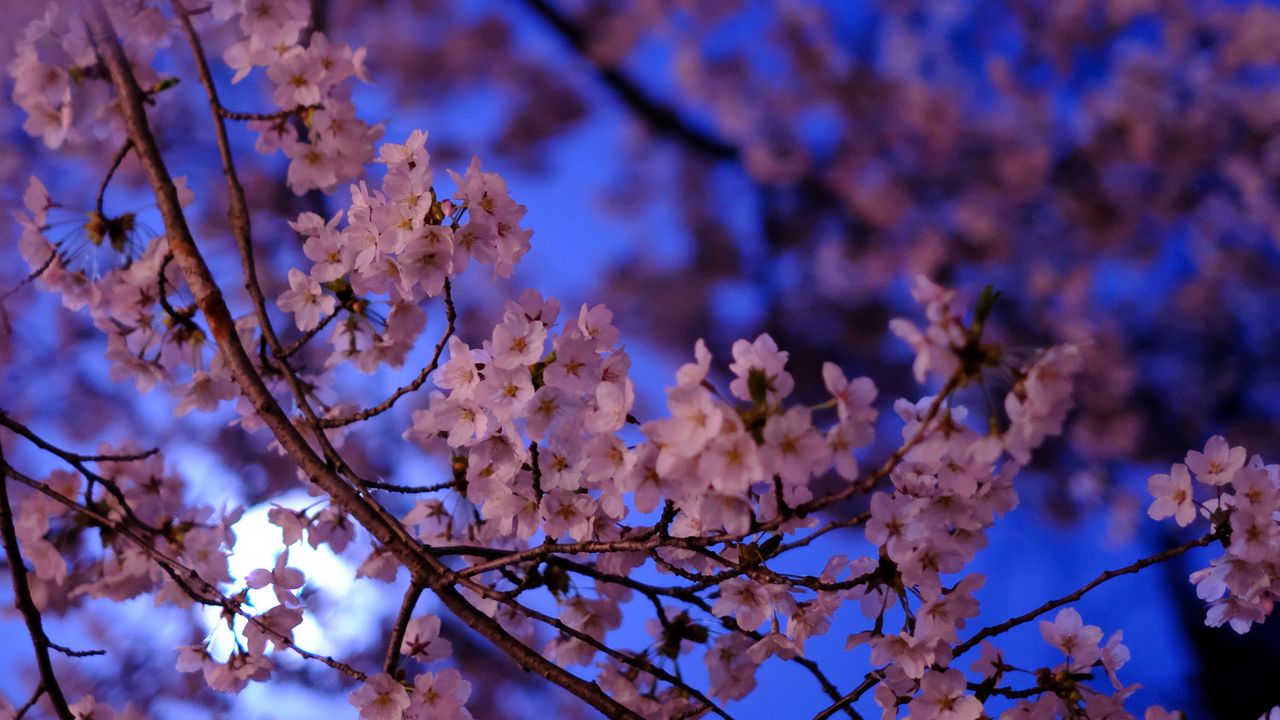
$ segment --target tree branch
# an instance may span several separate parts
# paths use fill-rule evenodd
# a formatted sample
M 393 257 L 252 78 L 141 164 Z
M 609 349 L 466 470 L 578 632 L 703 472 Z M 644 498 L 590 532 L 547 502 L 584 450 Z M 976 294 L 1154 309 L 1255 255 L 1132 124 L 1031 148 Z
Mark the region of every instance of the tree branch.
M 56 446 L 40 437 L 27 426 L 8 415 L 4 410 L 0 408 L 0 425 L 5 427 L 27 439 L 39 448 L 57 456 L 80 470 L 79 464 L 87 462 L 127 462 L 144 460 L 159 452 L 159 448 L 152 448 L 144 451 L 133 453 L 83 454 L 71 452 Z
M 1054 609 L 1079 600 L 1089 591 L 1114 578 L 1129 574 L 1136 573 L 1145 568 L 1179 556 L 1193 549 L 1206 546 L 1224 536 L 1225 531 L 1221 529 L 1197 539 L 1141 559 L 1121 568 L 1104 571 L 1097 577 L 1074 592 L 1046 602 L 1033 610 L 1012 618 L 1002 623 L 984 628 L 955 648 L 953 657 L 958 658 L 983 640 L 1003 633 Z
M 22 615 L 31 639 L 43 688 L 60 720 L 75 720 L 53 670 L 50 655 L 50 642 L 43 628 L 40 610 L 36 605 L 30 591 L 25 564 L 20 552 L 13 516 L 7 492 L 7 480 L 10 468 L 0 446 L 0 536 L 10 569 L 15 598 L 15 606 Z
M 741 152 L 738 148 L 692 125 L 670 106 L 652 98 L 630 77 L 617 68 L 602 66 L 591 62 L 600 79 L 622 103 L 642 118 L 656 134 L 672 139 L 715 160 L 740 161 Z M 552 0 L 524 0 L 525 5 L 541 18 L 564 40 L 585 59 L 590 60 L 590 46 L 588 31 L 559 10 Z
M 422 585 L 412 581 L 404 596 L 403 600 L 389 639 L 383 668 L 386 673 L 391 674 L 395 672 L 400 656 L 400 651 L 412 613 L 424 589 Z
M 26 703 L 20 707 L 16 709 L 13 720 L 22 720 L 30 709 L 35 705 L 45 692 L 44 684 L 41 681 L 37 686 L 33 693 Z
M 884 674 L 879 670 L 873 670 L 867 674 L 862 683 L 852 691 L 814 716 L 813 720 L 827 720 L 842 709 L 850 706 L 882 679 Z

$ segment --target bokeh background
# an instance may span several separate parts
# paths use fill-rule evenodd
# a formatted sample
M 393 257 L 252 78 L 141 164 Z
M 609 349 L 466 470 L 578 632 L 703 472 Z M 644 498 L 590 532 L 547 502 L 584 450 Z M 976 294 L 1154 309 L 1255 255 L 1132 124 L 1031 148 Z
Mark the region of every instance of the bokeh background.
M 995 531 L 976 568 L 988 576 L 979 623 L 1002 619 L 1181 538 L 1145 519 L 1145 480 L 1219 432 L 1274 462 L 1280 446 L 1280 4 L 1254 0 L 313 0 L 313 30 L 367 49 L 374 84 L 355 88 L 357 107 L 393 141 L 426 127 L 434 166 L 462 169 L 473 154 L 506 177 L 517 200 L 527 205 L 534 248 L 509 283 L 466 282 L 459 291 L 463 337 L 479 338 L 500 302 L 534 286 L 570 306 L 606 301 L 633 356 L 642 419 L 661 412 L 662 388 L 701 337 L 724 359 L 733 340 L 769 331 L 790 354 L 801 397 L 819 397 L 822 360 L 878 380 L 885 438 L 897 437 L 890 400 L 915 395 L 908 348 L 885 333 L 888 318 L 915 312 L 906 288 L 918 272 L 974 297 L 988 282 L 1004 293 L 991 330 L 1013 357 L 1062 340 L 1083 343 L 1087 360 L 1069 433 L 1049 445 L 1019 482 L 1022 505 Z M 0 406 L 52 439 L 87 449 L 103 439 L 161 446 L 198 498 L 248 505 L 232 573 L 269 566 L 279 544 L 264 501 L 293 486 L 292 470 L 222 413 L 173 423 L 171 398 L 109 379 L 100 334 L 37 287 L 28 285 L 0 303 Z M 1110 583 L 1078 604 L 1087 622 L 1123 631 L 1134 657 L 1121 676 L 1142 684 L 1129 709 L 1157 703 L 1205 718 L 1253 718 L 1280 702 L 1280 631 L 1275 620 L 1244 637 L 1203 626 L 1203 608 L 1185 577 L 1205 560 L 1194 553 L 1166 566 Z M 144 598 L 121 606 L 88 601 L 51 625 L 63 644 L 106 647 L 108 657 L 62 662 L 71 686 L 117 703 L 132 701 L 161 718 L 346 718 L 348 685 L 328 670 L 285 661 L 274 685 L 229 698 L 204 692 L 201 678 L 174 673 L 172 647 L 201 641 L 208 630 Z M 24 277 L 11 216 L 32 173 L 69 207 L 89 207 L 114 148 L 91 141 L 53 154 L 23 132 L 8 78 L 0 79 L 0 293 Z M 350 658 L 373 657 L 401 594 L 374 581 L 351 579 L 359 550 L 300 558 L 317 618 L 299 631 L 299 644 Z M 193 223 L 217 265 L 238 278 L 207 110 L 191 87 L 164 96 L 154 111 L 170 165 L 197 191 Z M 301 248 L 285 221 L 308 209 L 330 216 L 346 195 L 294 197 L 284 185 L 284 157 L 256 155 L 250 132 L 233 128 L 272 298 Z M 445 621 L 481 718 L 576 717 L 580 709 Z M 443 468 L 397 440 L 413 406 L 406 403 L 348 445 L 360 466 L 389 479 L 429 483 Z M 808 677 L 775 659 L 762 670 L 760 691 L 729 709 L 742 718 L 808 717 L 826 704 Z M 36 684 L 24 631 L 14 615 L 0 613 L 0 691 L 19 704 Z M 851 687 L 867 652 L 842 653 L 852 613 L 827 637 L 810 643 L 810 654 Z M 107 199 L 159 229 L 139 168 L 128 160 Z M 261 71 L 233 87 L 225 65 L 213 63 L 227 105 L 244 111 L 272 109 Z M 10 58 L 14 35 L 42 3 L 0 0 L 0 57 Z M 1029 626 L 1006 646 L 1024 667 L 1052 661 L 1052 653 Z M 399 375 L 339 375 L 342 392 L 380 397 Z M 866 553 L 860 531 L 831 535 L 816 553 Z M 163 71 L 190 77 L 190 55 L 176 43 L 158 59 Z M 11 460 L 35 473 L 49 462 L 6 441 Z M 646 642 L 642 617 L 617 631 L 622 644 Z M 226 46 L 210 28 L 211 51 Z M 1004 395 L 997 372 L 988 392 Z M 964 400 L 985 407 L 980 390 Z

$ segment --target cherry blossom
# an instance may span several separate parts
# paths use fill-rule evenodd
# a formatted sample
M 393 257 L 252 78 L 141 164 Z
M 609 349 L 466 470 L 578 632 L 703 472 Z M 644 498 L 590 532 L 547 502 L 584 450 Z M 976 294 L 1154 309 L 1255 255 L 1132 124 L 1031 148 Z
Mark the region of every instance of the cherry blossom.
M 1190 476 L 1186 465 L 1175 464 L 1169 474 L 1157 474 L 1150 477 L 1147 484 L 1149 492 L 1156 498 L 1148 510 L 1148 515 L 1156 521 L 1173 516 L 1179 525 L 1185 527 L 1194 520 L 1196 513 Z
M 424 662 L 435 662 L 449 657 L 452 651 L 452 644 L 446 639 L 440 637 L 441 619 L 435 615 L 424 615 L 415 618 L 408 623 L 401 649 L 401 653 L 408 656 L 412 656 Z
M 404 716 L 421 720 L 469 720 L 473 717 L 464 705 L 471 695 L 471 684 L 463 679 L 457 670 L 450 668 L 435 673 L 427 672 L 416 676 L 414 680 L 414 691 L 411 697 L 411 704 Z
M 403 685 L 389 675 L 384 673 L 370 676 L 366 682 L 349 696 L 349 702 L 358 709 L 361 720 L 400 720 L 411 704 L 410 695 Z
M 1041 621 L 1040 631 L 1046 642 L 1060 650 L 1071 659 L 1071 667 L 1088 667 L 1098 660 L 1101 655 L 1099 644 L 1102 638 L 1102 630 L 1096 626 L 1085 626 L 1078 612 L 1070 607 L 1059 611 L 1053 622 Z
M 1236 471 L 1243 467 L 1247 458 L 1245 447 L 1230 447 L 1223 436 L 1215 435 L 1208 440 L 1203 453 L 1198 451 L 1189 451 L 1186 457 L 1186 465 L 1200 482 L 1210 485 L 1219 486 L 1230 482 Z
M 298 270 L 294 269 L 289 272 L 290 289 L 279 296 L 278 305 L 284 311 L 294 314 L 297 327 L 304 331 L 314 329 L 319 323 L 322 317 L 333 312 L 336 305 L 336 299 L 322 291 L 319 283 Z
M 256 569 L 250 572 L 245 581 L 249 588 L 256 589 L 271 586 L 279 602 L 283 605 L 296 606 L 300 604 L 298 598 L 292 591 L 301 588 L 306 580 L 301 570 L 287 566 L 288 560 L 288 549 L 278 555 L 274 569 L 270 570 L 262 569 Z
M 983 715 L 982 703 L 975 697 L 968 694 L 964 676 L 959 670 L 950 669 L 943 672 L 928 671 L 921 680 L 921 693 L 909 703 L 908 708 L 911 717 L 921 720 L 975 720 Z

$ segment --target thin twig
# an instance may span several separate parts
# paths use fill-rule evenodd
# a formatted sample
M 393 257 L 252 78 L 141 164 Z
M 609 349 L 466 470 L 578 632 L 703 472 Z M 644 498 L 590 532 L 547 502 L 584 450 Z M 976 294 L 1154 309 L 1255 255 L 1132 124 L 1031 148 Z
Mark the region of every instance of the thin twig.
M 27 702 L 16 710 L 13 720 L 22 720 L 30 709 L 32 709 L 45 692 L 44 682 L 40 682 L 37 686 L 32 695 Z
M 189 332 L 199 332 L 199 327 L 192 318 L 190 313 L 179 313 L 168 300 L 166 273 L 168 266 L 172 261 L 174 257 L 171 253 L 166 253 L 162 259 L 158 274 L 158 301 L 168 317 Z
M 99 649 L 80 651 L 74 650 L 56 643 L 49 641 L 49 647 L 54 650 L 59 652 L 67 656 L 78 658 L 84 657 L 99 656 L 107 654 L 107 650 Z
M 51 266 L 58 255 L 57 249 L 53 248 L 44 262 L 25 277 L 15 286 L 0 296 L 0 302 L 4 301 L 18 292 L 24 287 L 37 279 Z
M 105 218 L 104 205 L 105 193 L 115 173 L 129 153 L 133 146 L 132 140 L 126 140 L 122 146 L 115 154 L 112 159 L 107 172 L 101 183 L 96 196 L 95 207 L 99 218 Z
M 0 408 L 0 425 L 5 427 L 22 436 L 41 449 L 51 453 L 72 465 L 88 462 L 130 462 L 144 460 L 159 452 L 159 448 L 152 448 L 144 451 L 129 453 L 84 454 L 71 452 L 56 446 L 40 437 L 28 427 L 14 419 Z
M 443 288 L 443 297 L 446 313 L 446 330 L 436 345 L 431 358 L 428 363 L 411 382 L 399 388 L 381 403 L 353 414 L 337 418 L 324 418 L 319 421 L 319 426 L 323 428 L 334 428 L 341 427 L 373 417 L 390 409 L 400 398 L 409 393 L 417 391 L 437 368 L 445 346 L 454 334 L 457 316 L 452 297 L 450 280 L 446 277 Z
M 217 114 L 224 118 L 239 121 L 273 121 L 286 119 L 292 116 L 300 114 L 312 107 L 305 107 L 268 113 L 244 112 L 232 111 L 219 104 L 214 107 Z M 193 15 L 191 11 L 183 10 L 184 14 L 188 16 Z
M 866 675 L 863 682 L 859 686 L 835 703 L 821 711 L 812 720 L 827 720 L 842 709 L 850 706 L 860 698 L 883 678 L 883 670 L 873 670 Z
M 705 705 L 713 712 L 726 720 L 733 720 L 728 713 L 698 690 L 688 685 L 682 680 L 641 657 L 632 656 L 610 647 L 591 636 L 566 624 L 558 618 L 552 617 L 524 605 L 514 600 L 501 598 L 500 594 L 494 594 L 490 589 L 472 583 L 471 587 L 502 602 L 523 615 L 549 626 L 564 634 L 580 641 L 619 661 L 643 671 L 687 693 Z
M 370 488 L 377 489 L 400 494 L 417 494 L 430 493 L 455 487 L 459 484 L 457 480 L 452 480 L 432 485 L 422 486 L 406 486 L 378 481 L 368 480 L 364 480 L 363 484 Z
M 327 327 L 338 315 L 338 310 L 327 315 L 313 328 L 307 331 L 290 345 L 284 348 L 283 352 L 284 358 L 290 358 L 303 348 L 306 344 Z
M 953 657 L 958 658 L 983 640 L 1003 633 L 1054 609 L 1079 600 L 1088 592 L 1111 579 L 1125 575 L 1136 573 L 1145 568 L 1179 556 L 1193 549 L 1206 546 L 1224 537 L 1225 530 L 1219 530 L 1202 537 L 1138 560 L 1126 566 L 1103 572 L 1093 580 L 1073 592 L 1046 602 L 1032 610 L 1012 618 L 1002 623 L 984 628 L 955 648 Z
M 85 462 L 130 462 L 145 459 L 158 452 L 158 448 L 139 453 L 121 454 L 84 455 L 70 452 L 43 439 L 21 423 L 13 419 L 0 409 L 0 425 L 9 429 L 28 440 L 33 444 L 68 463 L 88 481 L 85 491 L 87 497 L 91 492 L 93 484 L 100 484 L 107 490 L 120 506 L 128 519 L 153 532 L 158 532 L 158 529 L 140 520 L 134 513 L 124 494 L 115 482 L 91 470 L 86 466 Z

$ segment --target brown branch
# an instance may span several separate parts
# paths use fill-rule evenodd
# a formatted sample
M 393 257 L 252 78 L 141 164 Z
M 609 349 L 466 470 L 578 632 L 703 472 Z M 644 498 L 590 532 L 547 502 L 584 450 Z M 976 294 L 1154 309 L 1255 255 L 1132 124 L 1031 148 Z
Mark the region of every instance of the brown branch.
M 528 607 L 512 599 L 507 599 L 483 586 L 476 586 L 475 589 L 507 605 L 521 614 L 551 627 L 562 633 L 585 643 L 611 657 L 668 683 L 697 699 L 713 712 L 726 720 L 732 720 L 731 716 L 722 708 L 700 691 L 687 684 L 680 678 L 664 670 L 641 656 L 632 656 L 610 647 L 591 636 L 568 625 L 559 619 Z
M 29 283 L 33 282 L 37 279 L 52 265 L 54 260 L 58 258 L 58 252 L 56 248 L 52 248 L 48 256 L 42 264 L 26 276 L 15 286 L 0 296 L 0 303 L 13 296 Z
M 15 606 L 22 615 L 31 639 L 44 690 L 60 720 L 75 720 L 53 670 L 50 655 L 50 641 L 44 630 L 40 611 L 33 599 L 28 582 L 27 571 L 19 548 L 13 516 L 7 492 L 7 479 L 10 468 L 0 446 L 0 536 L 9 566 L 15 598 Z
M 405 594 L 388 642 L 383 669 L 385 673 L 393 674 L 397 667 L 400 656 L 400 648 L 403 642 L 412 613 L 424 589 L 422 585 L 412 581 Z
M 820 537 L 834 530 L 861 525 L 870 520 L 870 512 L 864 512 L 860 514 L 843 520 L 833 521 L 824 527 L 815 531 L 809 535 L 790 543 L 785 543 L 780 546 L 777 555 L 799 548 L 807 546 Z
M 291 357 L 303 348 L 306 344 L 327 327 L 338 315 L 338 310 L 321 319 L 319 323 L 313 328 L 307 331 L 283 350 L 283 354 L 286 359 Z
M 711 615 L 711 605 L 696 594 L 698 588 L 692 587 L 679 589 L 652 585 L 635 580 L 630 577 L 601 571 L 596 567 L 558 557 L 551 557 L 545 562 L 563 566 L 568 570 L 601 581 L 615 584 L 632 589 L 644 595 L 659 609 L 658 619 L 666 624 L 658 596 L 663 595 L 679 599 Z M 804 668 L 814 676 L 825 693 L 834 700 L 839 700 L 841 696 L 837 688 L 823 672 L 816 662 L 802 656 L 797 656 L 791 660 Z M 732 618 L 716 618 L 729 632 L 741 632 Z M 856 720 L 861 717 L 853 708 L 846 707 L 846 713 Z M 762 636 L 755 632 L 746 632 L 747 636 L 759 641 Z
M 378 481 L 364 480 L 363 484 L 370 488 L 377 489 L 400 494 L 420 494 L 434 492 L 458 486 L 458 481 L 454 480 L 426 486 L 406 486 Z
M 183 313 L 178 312 L 168 300 L 166 287 L 168 283 L 165 276 L 168 266 L 172 261 L 174 256 L 170 253 L 166 253 L 162 259 L 158 274 L 158 301 L 165 313 L 171 320 L 192 333 L 199 332 L 199 328 L 192 318 L 191 312 Z
M 153 532 L 158 530 L 137 518 L 123 493 L 115 482 L 89 469 L 84 462 L 127 462 L 141 460 L 151 456 L 158 452 L 158 448 L 138 453 L 126 454 L 113 454 L 85 455 L 69 452 L 43 439 L 21 423 L 13 419 L 0 409 L 0 425 L 9 429 L 28 440 L 39 448 L 61 459 L 69 464 L 87 480 L 86 497 L 90 494 L 95 483 L 103 486 L 118 503 L 128 519 Z
M 279 111 L 270 113 L 240 112 L 230 110 L 219 104 L 215 106 L 215 112 L 222 118 L 239 121 L 268 121 L 283 120 L 312 108 L 306 107 Z M 184 9 L 181 14 L 190 17 L 192 12 Z
M 42 438 L 28 427 L 9 416 L 4 410 L 0 408 L 0 425 L 5 427 L 27 439 L 39 448 L 48 452 L 71 464 L 80 470 L 79 465 L 86 462 L 127 462 L 145 460 L 160 451 L 158 447 L 135 453 L 105 454 L 83 454 L 71 452 L 56 446 Z
M 77 651 L 50 641 L 48 644 L 51 649 L 61 653 L 69 657 L 79 658 L 84 657 L 99 656 L 107 654 L 107 650 L 98 649 L 81 651 Z
M 817 663 L 810 659 L 798 655 L 792 660 L 809 671 L 818 681 L 823 690 L 829 697 L 838 702 L 843 699 L 838 689 L 821 670 Z M 850 703 L 840 708 L 853 720 L 862 720 L 862 716 Z

